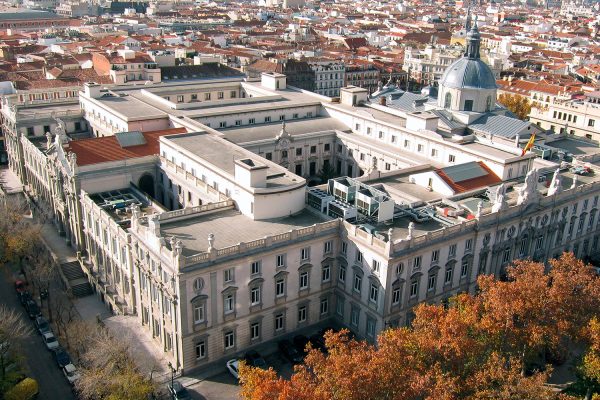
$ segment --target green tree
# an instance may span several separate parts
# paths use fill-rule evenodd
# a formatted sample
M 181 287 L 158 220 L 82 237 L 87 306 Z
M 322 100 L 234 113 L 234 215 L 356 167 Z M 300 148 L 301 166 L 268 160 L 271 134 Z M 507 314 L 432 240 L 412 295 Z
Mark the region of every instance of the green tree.
M 321 183 L 326 183 L 331 179 L 335 178 L 337 175 L 335 170 L 333 166 L 329 163 L 323 165 L 322 169 L 318 172 L 318 176 L 321 181 Z
M 505 94 L 504 93 L 499 95 L 498 102 L 505 106 L 508 110 L 514 113 L 519 119 L 524 120 L 528 118 L 530 114 L 532 106 L 528 98 L 519 95 Z

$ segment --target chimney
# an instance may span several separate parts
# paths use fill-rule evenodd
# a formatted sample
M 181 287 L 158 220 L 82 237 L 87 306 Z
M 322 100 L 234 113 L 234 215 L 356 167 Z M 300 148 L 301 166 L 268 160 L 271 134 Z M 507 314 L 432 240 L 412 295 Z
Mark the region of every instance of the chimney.
M 387 100 L 385 96 L 381 96 L 379 99 L 379 104 L 383 106 L 386 106 L 386 100 Z

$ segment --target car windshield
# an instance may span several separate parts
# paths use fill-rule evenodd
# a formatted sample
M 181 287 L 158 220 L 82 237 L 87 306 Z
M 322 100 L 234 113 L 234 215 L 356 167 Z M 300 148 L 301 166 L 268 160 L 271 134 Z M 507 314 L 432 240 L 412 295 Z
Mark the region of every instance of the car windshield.
M 258 358 L 254 360 L 254 364 L 257 368 L 258 367 L 262 368 L 266 366 L 264 359 L 260 358 Z
M 51 337 L 47 337 L 46 341 L 49 343 L 53 343 L 57 341 L 56 337 L 52 336 Z
M 67 370 L 66 373 L 69 377 L 73 377 L 76 373 L 76 371 L 75 370 L 69 371 L 71 370 Z
M 49 326 L 48 322 L 44 321 L 44 322 L 39 323 L 39 328 L 41 329 L 45 329 L 49 327 Z

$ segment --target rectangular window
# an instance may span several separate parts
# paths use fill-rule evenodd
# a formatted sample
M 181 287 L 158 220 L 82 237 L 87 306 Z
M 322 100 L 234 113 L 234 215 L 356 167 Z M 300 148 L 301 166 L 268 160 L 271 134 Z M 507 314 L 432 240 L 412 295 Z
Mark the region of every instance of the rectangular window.
M 235 345 L 235 336 L 233 331 L 229 331 L 224 334 L 224 345 L 225 349 L 230 349 L 234 347 Z
M 275 331 L 279 331 L 283 330 L 284 326 L 284 314 L 282 313 L 280 313 L 275 316 Z
M 276 267 L 278 268 L 285 267 L 286 260 L 286 256 L 285 254 L 281 254 L 276 256 Z
M 284 121 L 285 119 L 285 115 L 279 115 L 279 119 L 280 121 Z
M 418 144 L 417 149 L 419 153 L 423 152 L 424 148 L 425 147 L 421 144 Z
M 420 269 L 422 260 L 422 257 L 420 256 L 418 256 L 413 259 L 413 269 Z
M 343 317 L 344 313 L 344 302 L 343 298 L 338 296 L 337 298 L 336 296 L 336 314 L 342 317 Z
M 236 126 L 241 126 L 242 124 L 242 120 L 236 120 L 235 123 Z
M 466 240 L 465 246 L 465 250 L 467 251 L 471 251 L 472 249 L 473 240 L 471 239 L 467 239 L 469 240 Z
M 393 288 L 392 295 L 392 305 L 396 305 L 400 303 L 400 297 L 401 291 L 399 287 L 395 287 L 397 288 Z
M 332 249 L 332 241 L 326 241 L 324 244 L 324 254 L 327 254 L 331 253 Z
M 366 333 L 368 337 L 374 337 L 375 335 L 375 331 L 376 323 L 375 321 L 371 319 L 367 319 L 367 322 Z
M 460 277 L 463 278 L 467 277 L 469 262 L 465 260 L 465 261 L 462 262 L 461 267 L 461 272 Z
M 453 272 L 453 268 L 451 267 L 449 268 L 447 268 L 445 272 L 445 276 L 444 283 L 447 284 L 451 283 L 452 282 Z
M 255 322 L 250 325 L 251 340 L 255 340 L 259 339 L 260 335 L 260 324 L 257 322 Z
M 362 278 L 360 275 L 356 274 L 354 276 L 354 281 L 353 290 L 356 292 L 360 293 L 361 289 L 362 282 Z
M 306 306 L 302 306 L 298 308 L 298 323 L 306 322 L 307 312 Z
M 338 276 L 338 280 L 343 283 L 344 281 L 345 283 L 346 272 L 346 268 L 344 265 L 340 265 L 339 270 Z
M 251 275 L 256 275 L 261 273 L 261 261 L 255 261 L 251 263 Z
M 251 305 L 256 305 L 260 304 L 261 294 L 260 286 L 256 287 L 251 288 Z
M 434 290 L 435 289 L 436 275 L 437 274 L 430 274 L 428 277 L 428 281 L 427 290 L 430 291 Z
M 232 294 L 227 294 L 224 299 L 224 310 L 226 314 L 228 313 L 232 313 L 234 310 L 234 295 Z
M 229 269 L 224 270 L 224 282 L 229 283 L 227 282 L 232 282 L 234 279 L 234 270 L 233 268 L 229 268 Z
M 251 124 L 255 124 L 255 118 L 250 118 L 248 123 Z
M 276 281 L 275 285 L 276 291 L 276 297 L 281 297 L 285 295 L 285 282 L 284 278 L 278 278 Z
M 211 93 L 205 93 L 204 97 L 206 101 L 211 100 Z
M 354 327 L 358 326 L 359 322 L 360 310 L 357 308 L 353 307 L 351 311 L 351 325 L 356 326 Z
M 419 281 L 415 280 L 411 282 L 410 289 L 410 296 L 411 298 L 415 298 L 418 294 L 418 282 Z
M 225 121 L 221 121 L 219 124 L 220 129 L 221 128 L 225 128 L 227 127 L 227 123 Z
M 315 146 L 310 146 L 310 152 L 311 154 L 315 154 L 317 150 L 317 147 Z
M 373 271 L 377 273 L 379 273 L 380 269 L 380 262 L 376 260 L 373 260 L 372 267 Z
M 218 99 L 223 99 L 224 97 L 224 93 L 220 91 L 219 93 L 218 91 Z
M 271 122 L 271 118 L 270 116 L 266 116 L 264 119 L 264 121 L 265 123 L 270 122 Z
M 510 261 L 510 248 L 506 248 L 503 253 L 502 262 L 505 263 Z
M 306 271 L 304 271 L 300 273 L 300 274 L 299 280 L 300 290 L 307 289 L 308 287 L 308 272 Z
M 345 243 L 343 240 L 341 247 L 341 253 L 343 254 L 347 254 L 347 250 L 348 246 L 346 241 Z
M 453 155 L 449 155 L 448 162 L 452 163 L 455 162 L 455 156 Z
M 205 321 L 205 313 L 204 306 L 203 304 L 201 305 L 195 305 L 194 308 L 193 312 L 194 318 L 194 323 L 199 324 L 197 323 L 201 323 Z
M 195 351 L 196 359 L 199 360 L 204 359 L 206 356 L 206 345 L 205 341 L 199 341 L 201 342 L 197 342 L 195 346 Z
M 542 248 L 543 247 L 544 237 L 545 236 L 540 236 L 537 238 L 536 245 L 536 250 L 538 250 Z
M 301 147 L 297 147 L 299 148 L 296 148 L 296 156 L 301 156 L 302 154 L 303 149 Z
M 324 265 L 322 269 L 322 282 L 329 282 L 330 280 L 330 275 L 331 267 L 328 265 Z
M 328 314 L 328 299 L 326 298 L 320 300 L 320 314 L 323 315 Z
M 358 262 L 362 262 L 363 260 L 363 255 L 361 251 L 357 250 L 356 255 L 356 261 Z
M 271 152 L 267 152 L 265 155 L 265 158 L 268 160 L 272 160 L 272 154 Z
M 377 303 L 378 299 L 378 294 L 379 288 L 378 290 L 378 285 L 374 283 L 373 282 L 370 286 L 369 297 L 370 301 L 376 303 Z
M 456 256 L 457 245 L 455 244 L 451 244 L 449 248 L 449 256 L 452 257 Z
M 310 259 L 310 247 L 306 247 L 301 249 L 301 259 L 302 261 L 306 261 Z
M 438 262 L 439 260 L 439 250 L 434 250 L 432 253 L 432 258 L 431 256 L 432 262 L 433 263 Z

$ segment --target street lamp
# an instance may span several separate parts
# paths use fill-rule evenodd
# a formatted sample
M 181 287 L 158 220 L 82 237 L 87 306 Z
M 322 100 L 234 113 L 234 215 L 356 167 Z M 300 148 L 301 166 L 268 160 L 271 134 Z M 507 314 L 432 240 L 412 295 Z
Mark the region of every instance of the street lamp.
M 168 365 L 168 366 L 171 372 L 171 394 L 173 398 L 174 396 L 173 392 L 174 388 L 173 386 L 174 382 L 174 374 L 175 370 L 171 362 L 169 360 Z

